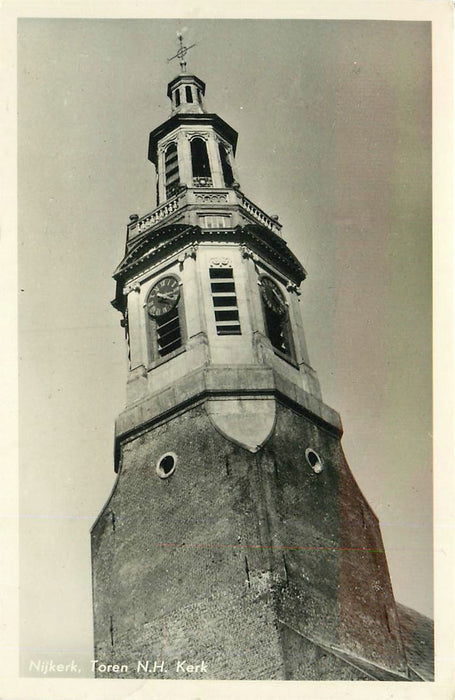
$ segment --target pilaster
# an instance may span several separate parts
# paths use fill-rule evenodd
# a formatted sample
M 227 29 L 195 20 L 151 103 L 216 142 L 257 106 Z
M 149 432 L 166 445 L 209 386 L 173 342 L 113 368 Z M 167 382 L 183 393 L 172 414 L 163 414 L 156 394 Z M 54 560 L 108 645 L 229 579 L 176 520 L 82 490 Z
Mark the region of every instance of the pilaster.
M 161 146 L 158 150 L 158 163 L 157 168 L 158 186 L 158 190 L 159 200 L 158 204 L 162 204 L 166 199 L 165 174 L 165 149 Z
M 216 188 L 222 188 L 226 185 L 224 183 L 223 174 L 221 168 L 220 158 L 218 148 L 218 144 L 212 131 L 208 139 L 207 146 L 211 170 L 212 176 L 213 186 Z
M 192 177 L 191 158 L 190 145 L 186 133 L 182 128 L 178 132 L 178 148 L 179 168 L 180 180 L 181 184 L 191 188 L 192 185 Z
M 145 347 L 143 335 L 144 331 L 143 312 L 141 305 L 141 286 L 138 281 L 127 286 L 125 291 L 127 295 L 128 315 L 129 354 L 130 358 L 130 370 L 135 370 L 137 367 L 146 365 Z

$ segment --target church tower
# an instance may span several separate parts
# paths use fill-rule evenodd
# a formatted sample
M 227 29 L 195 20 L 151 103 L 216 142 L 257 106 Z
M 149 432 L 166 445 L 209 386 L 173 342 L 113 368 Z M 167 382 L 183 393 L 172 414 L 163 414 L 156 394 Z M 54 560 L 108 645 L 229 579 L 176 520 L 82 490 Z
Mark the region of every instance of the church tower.
M 146 216 L 131 215 L 127 229 L 125 254 L 114 275 L 117 284 L 114 305 L 122 315 L 129 360 L 126 407 L 116 421 L 115 448 L 116 485 L 92 530 L 92 551 L 96 676 L 104 677 L 251 679 L 356 679 L 409 680 L 410 676 L 378 522 L 351 473 L 340 443 L 342 429 L 339 415 L 323 402 L 317 377 L 309 361 L 300 312 L 300 287 L 307 273 L 286 244 L 278 217 L 267 214 L 246 196 L 236 176 L 236 130 L 206 108 L 204 82 L 186 71 L 185 47 L 180 46 L 181 72 L 167 85 L 172 114 L 150 134 L 148 157 L 157 171 L 157 207 Z

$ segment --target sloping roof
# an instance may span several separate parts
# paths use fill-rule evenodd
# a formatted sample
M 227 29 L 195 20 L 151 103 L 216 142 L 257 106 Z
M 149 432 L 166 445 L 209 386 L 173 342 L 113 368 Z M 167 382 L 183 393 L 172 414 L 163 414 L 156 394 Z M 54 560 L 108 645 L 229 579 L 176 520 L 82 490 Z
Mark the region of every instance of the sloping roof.
M 423 680 L 430 681 L 434 681 L 434 624 L 432 620 L 416 611 L 401 604 L 397 603 L 397 610 L 400 622 L 401 630 L 409 667 L 413 671 Z
M 408 673 L 403 675 L 381 667 L 370 661 L 363 659 L 332 645 L 328 646 L 318 641 L 312 640 L 306 635 L 290 627 L 286 622 L 280 621 L 283 628 L 300 638 L 307 646 L 307 651 L 312 646 L 320 652 L 324 652 L 325 660 L 324 672 L 319 676 L 319 680 L 340 679 L 374 680 L 387 681 L 434 681 L 434 666 L 433 621 L 427 617 L 410 608 L 397 603 L 397 609 L 401 628 L 401 632 L 407 658 Z M 354 675 L 349 676 L 344 673 L 340 661 L 355 670 Z
M 379 666 L 373 662 L 358 657 L 340 648 L 310 638 L 307 634 L 303 634 L 280 619 L 280 629 L 289 646 L 291 640 L 293 651 L 293 659 L 295 666 L 291 663 L 291 674 L 286 677 L 295 680 L 362 680 L 385 681 L 397 681 L 408 682 L 414 680 L 423 680 L 419 677 L 412 678 L 406 673 L 395 672 Z

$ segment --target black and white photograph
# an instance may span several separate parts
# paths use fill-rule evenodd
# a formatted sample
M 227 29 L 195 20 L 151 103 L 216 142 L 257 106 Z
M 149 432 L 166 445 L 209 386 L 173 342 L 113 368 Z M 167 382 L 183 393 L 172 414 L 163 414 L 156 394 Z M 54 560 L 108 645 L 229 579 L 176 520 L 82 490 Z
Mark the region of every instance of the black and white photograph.
M 448 536 L 453 516 L 444 512 L 438 473 L 453 487 L 453 458 L 443 457 L 436 371 L 452 342 L 451 330 L 433 332 L 441 318 L 441 282 L 451 283 L 451 226 L 440 215 L 440 124 L 435 96 L 441 95 L 438 39 L 428 2 L 410 2 L 408 16 L 290 12 L 221 16 L 189 8 L 177 17 L 153 7 L 137 16 L 104 12 L 17 13 L 17 87 L 18 521 L 18 682 L 29 690 L 8 697 L 56 697 L 55 682 L 67 690 L 89 683 L 86 697 L 208 697 L 214 681 L 236 682 L 234 696 L 254 697 L 246 681 L 260 681 L 260 697 L 304 697 L 338 687 L 340 698 L 363 692 L 355 681 L 370 681 L 367 692 L 382 693 L 393 681 L 397 697 L 411 697 L 408 683 L 419 682 L 425 697 L 445 697 L 450 656 L 440 641 L 454 614 L 438 625 L 438 537 Z M 454 574 L 449 547 L 445 571 Z

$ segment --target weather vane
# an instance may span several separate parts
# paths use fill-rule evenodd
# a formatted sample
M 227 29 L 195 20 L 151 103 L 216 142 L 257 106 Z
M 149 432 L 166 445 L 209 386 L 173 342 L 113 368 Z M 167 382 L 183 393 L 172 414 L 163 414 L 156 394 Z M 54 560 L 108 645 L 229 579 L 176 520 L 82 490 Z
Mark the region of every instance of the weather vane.
M 179 57 L 182 72 L 186 72 L 186 64 L 185 57 L 187 52 L 197 44 L 193 44 L 188 47 L 183 45 L 183 36 L 181 32 L 177 32 L 177 37 L 180 43 L 180 47 L 176 54 L 172 57 L 166 60 L 169 62 L 174 59 Z

